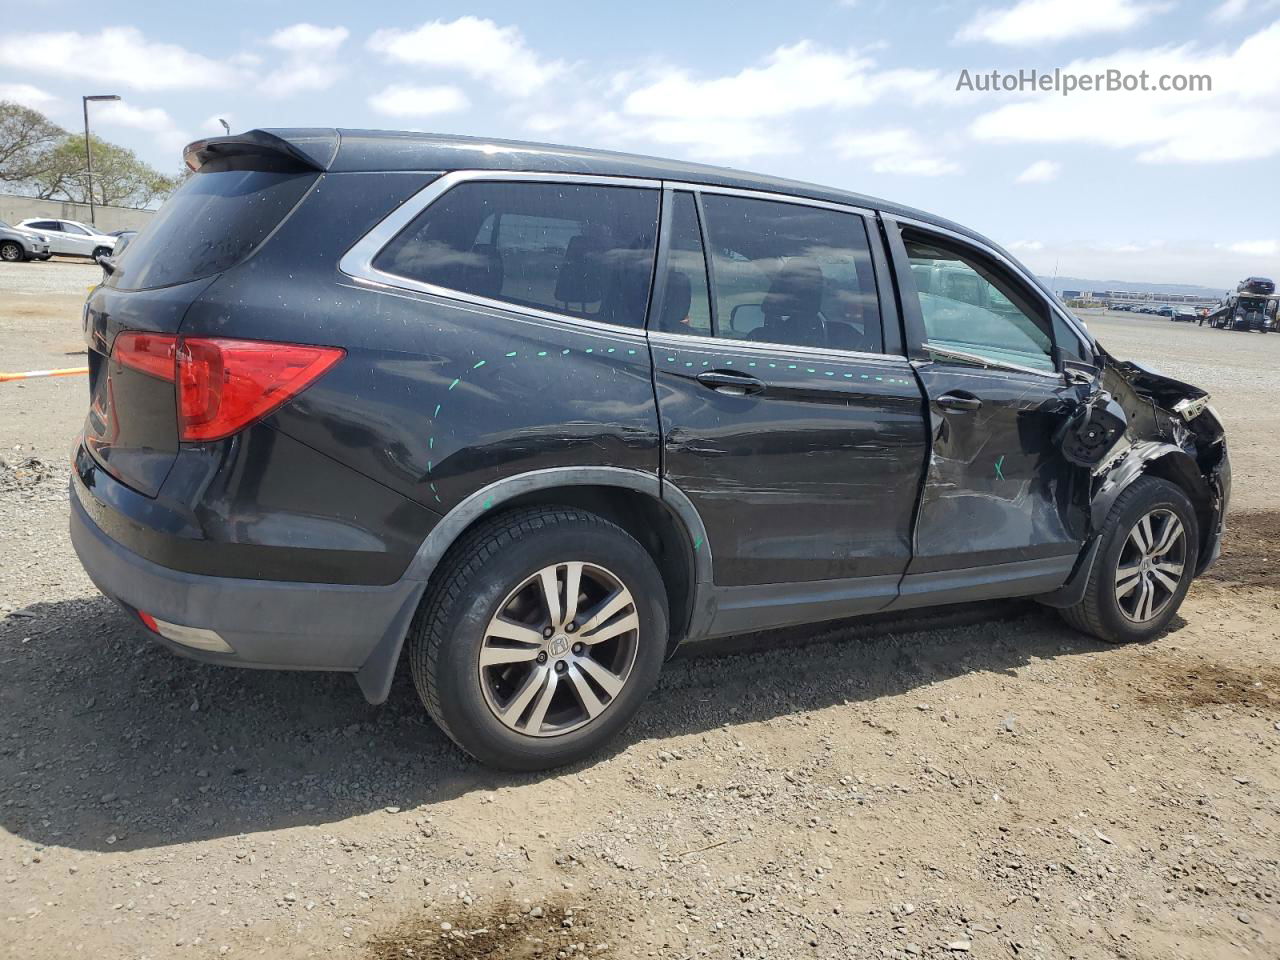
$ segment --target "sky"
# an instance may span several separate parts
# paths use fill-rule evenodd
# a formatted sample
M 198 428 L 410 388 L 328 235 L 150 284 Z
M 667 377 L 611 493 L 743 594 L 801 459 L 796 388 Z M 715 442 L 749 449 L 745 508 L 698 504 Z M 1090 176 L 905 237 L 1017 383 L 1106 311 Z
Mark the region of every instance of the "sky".
M 131 148 L 161 170 L 177 170 L 185 142 L 221 133 L 220 117 L 236 132 L 257 127 L 324 126 L 422 130 L 601 147 L 734 166 L 883 197 L 954 219 L 1003 243 L 1040 274 L 1230 288 L 1245 275 L 1280 276 L 1280 0 L 816 0 L 709 2 L 369 3 L 222 0 L 218 5 L 31 0 L 7 6 L 0 36 L 0 96 L 40 109 L 69 130 L 81 130 L 81 94 L 120 94 L 121 102 L 91 104 L 93 132 Z M 1149 76 L 1208 75 L 1211 91 L 1076 91 L 979 89 L 979 76 L 1035 70 L 1086 77 L 1112 70 Z

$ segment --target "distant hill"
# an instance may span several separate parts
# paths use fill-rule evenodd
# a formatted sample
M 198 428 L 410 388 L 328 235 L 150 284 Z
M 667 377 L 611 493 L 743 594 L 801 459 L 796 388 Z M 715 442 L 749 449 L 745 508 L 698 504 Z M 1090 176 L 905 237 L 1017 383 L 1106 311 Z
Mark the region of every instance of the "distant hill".
M 1168 283 L 1141 283 L 1113 280 L 1102 281 L 1062 276 L 1055 278 L 1041 276 L 1040 278 L 1059 295 L 1064 289 L 1096 292 L 1107 291 L 1139 293 L 1174 294 L 1215 299 L 1221 298 L 1226 292 L 1224 288 L 1214 288 L 1188 284 Z

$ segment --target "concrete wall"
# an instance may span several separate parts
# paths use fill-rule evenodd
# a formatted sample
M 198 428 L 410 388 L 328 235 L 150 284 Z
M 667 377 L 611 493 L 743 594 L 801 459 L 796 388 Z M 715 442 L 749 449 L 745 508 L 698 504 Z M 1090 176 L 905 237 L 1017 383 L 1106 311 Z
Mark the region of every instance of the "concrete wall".
M 36 217 L 77 220 L 89 224 L 90 218 L 88 204 L 46 200 L 0 193 L 0 219 L 13 225 L 24 219 Z M 97 205 L 95 209 L 97 227 L 106 232 L 127 229 L 141 229 L 154 215 L 154 211 Z

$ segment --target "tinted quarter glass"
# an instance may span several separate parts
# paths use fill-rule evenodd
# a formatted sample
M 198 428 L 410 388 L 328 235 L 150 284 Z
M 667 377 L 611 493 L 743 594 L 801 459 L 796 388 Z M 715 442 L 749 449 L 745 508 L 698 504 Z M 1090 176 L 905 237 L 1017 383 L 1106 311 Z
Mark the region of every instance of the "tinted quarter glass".
M 151 221 L 128 246 L 109 285 L 127 289 L 147 289 L 172 285 L 225 271 L 248 256 L 288 214 L 315 180 L 317 173 L 230 169 L 194 173 L 164 204 Z
M 712 334 L 710 303 L 705 258 L 695 200 L 691 193 L 679 192 L 674 194 L 665 293 L 657 323 L 658 329 L 672 332 L 708 336 Z
M 716 306 L 717 336 L 801 346 L 824 347 L 880 353 L 883 345 L 878 302 L 865 224 L 861 216 L 817 207 L 708 193 L 703 196 Z
M 459 184 L 431 204 L 374 258 L 374 269 L 447 289 L 524 306 L 633 327 L 644 326 L 656 244 L 659 197 L 657 190 L 567 183 L 475 181 Z
M 994 361 L 1049 371 L 1055 370 L 1049 322 L 1042 309 L 1016 285 L 980 256 L 924 238 L 914 238 L 909 234 L 904 237 L 928 342 L 938 347 L 976 355 Z

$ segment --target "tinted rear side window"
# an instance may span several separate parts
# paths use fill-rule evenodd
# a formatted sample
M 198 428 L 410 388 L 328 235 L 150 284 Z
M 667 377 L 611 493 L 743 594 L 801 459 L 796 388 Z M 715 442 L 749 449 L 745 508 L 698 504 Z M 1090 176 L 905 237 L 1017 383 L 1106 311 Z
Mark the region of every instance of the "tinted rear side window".
M 125 289 L 145 289 L 172 285 L 212 275 L 227 270 L 249 255 L 292 209 L 319 175 L 315 172 L 290 172 L 251 170 L 222 170 L 195 173 L 168 199 L 145 229 L 132 241 L 120 259 L 120 268 L 112 279 L 112 285 Z
M 658 217 L 658 192 L 652 189 L 572 184 L 501 182 L 471 182 L 458 185 L 431 204 L 372 261 L 376 270 L 454 291 L 573 316 L 634 327 L 643 326 L 652 276 Z
M 878 298 L 865 223 L 860 215 L 810 206 L 708 193 L 703 198 L 715 296 L 717 336 L 797 346 L 823 347 L 877 353 L 883 348 Z

